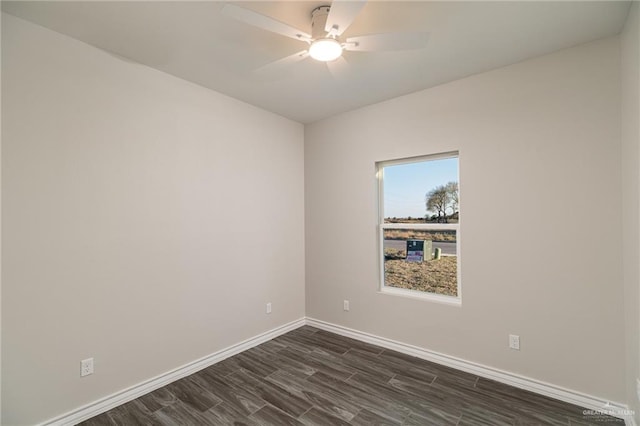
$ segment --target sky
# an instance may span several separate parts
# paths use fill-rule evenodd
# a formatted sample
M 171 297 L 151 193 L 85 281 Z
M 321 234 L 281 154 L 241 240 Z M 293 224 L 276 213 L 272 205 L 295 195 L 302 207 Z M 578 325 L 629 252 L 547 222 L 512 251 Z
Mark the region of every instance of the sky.
M 384 217 L 424 217 L 426 213 L 425 200 L 426 193 L 438 186 L 443 185 L 451 181 L 458 181 L 458 158 L 448 158 L 412 163 L 393 165 L 384 167 Z

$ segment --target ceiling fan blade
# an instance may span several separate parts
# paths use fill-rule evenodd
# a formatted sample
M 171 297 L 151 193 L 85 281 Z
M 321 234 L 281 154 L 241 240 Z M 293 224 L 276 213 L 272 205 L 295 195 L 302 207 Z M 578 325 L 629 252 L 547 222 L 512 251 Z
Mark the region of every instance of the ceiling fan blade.
M 352 37 L 347 39 L 345 44 L 344 49 L 350 51 L 380 51 L 409 50 L 420 49 L 426 47 L 428 39 L 428 33 L 386 33 L 382 34 L 378 34 L 363 36 Z
M 311 41 L 311 35 L 297 29 L 286 24 L 269 17 L 247 9 L 239 7 L 233 4 L 225 4 L 221 12 L 235 19 L 250 25 L 272 32 L 279 34 L 298 40 L 309 42 Z
M 329 36 L 339 36 L 350 26 L 366 3 L 367 0 L 335 0 L 331 3 L 329 14 L 326 21 L 325 30 Z
M 305 59 L 309 56 L 308 50 L 304 50 L 283 58 L 265 65 L 253 71 L 258 74 L 269 74 L 274 73 L 289 65 L 296 63 Z
M 337 60 L 326 62 L 328 68 L 333 77 L 337 79 L 344 79 L 349 74 L 350 66 L 344 57 L 340 56 Z

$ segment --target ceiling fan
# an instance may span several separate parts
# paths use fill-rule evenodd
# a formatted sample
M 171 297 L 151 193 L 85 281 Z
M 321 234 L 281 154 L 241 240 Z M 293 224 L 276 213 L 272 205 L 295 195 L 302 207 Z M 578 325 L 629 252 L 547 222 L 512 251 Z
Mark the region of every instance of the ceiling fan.
M 366 3 L 366 0 L 334 0 L 331 4 L 315 8 L 311 13 L 311 34 L 300 30 L 272 18 L 227 2 L 222 10 L 223 13 L 237 20 L 253 26 L 307 43 L 308 48 L 261 67 L 255 72 L 263 72 L 279 69 L 284 66 L 295 63 L 310 57 L 318 61 L 325 62 L 331 73 L 335 76 L 345 71 L 348 66 L 347 60 L 342 56 L 344 51 L 384 51 L 420 49 L 426 46 L 428 33 L 421 32 L 403 33 L 387 33 L 357 36 L 344 39 L 342 35 L 352 23 Z

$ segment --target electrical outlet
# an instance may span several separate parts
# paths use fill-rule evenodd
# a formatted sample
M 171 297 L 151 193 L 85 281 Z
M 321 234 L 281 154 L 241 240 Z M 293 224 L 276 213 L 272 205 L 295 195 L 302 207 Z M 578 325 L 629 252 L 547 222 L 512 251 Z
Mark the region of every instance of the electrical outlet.
M 516 350 L 520 350 L 520 337 L 517 335 L 509 335 L 509 347 L 512 349 Z
M 82 360 L 81 363 L 81 377 L 82 377 L 93 374 L 94 372 L 94 362 L 93 358 L 87 358 L 89 359 Z
M 272 306 L 271 302 L 268 302 L 266 305 L 266 313 L 269 314 L 272 312 Z
M 640 378 L 638 378 L 636 379 L 637 389 L 637 397 L 640 402 Z
M 348 300 L 344 300 L 343 303 L 343 310 L 345 311 L 349 311 L 350 307 L 349 305 L 349 301 Z

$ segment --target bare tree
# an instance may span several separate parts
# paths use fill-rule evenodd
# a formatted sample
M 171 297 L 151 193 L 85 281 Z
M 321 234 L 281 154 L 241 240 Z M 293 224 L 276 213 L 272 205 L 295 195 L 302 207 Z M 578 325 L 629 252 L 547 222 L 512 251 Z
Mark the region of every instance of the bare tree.
M 458 182 L 452 181 L 447 183 L 445 187 L 449 198 L 449 203 L 448 208 L 451 209 L 451 216 L 459 212 L 459 193 Z
M 433 189 L 426 194 L 425 199 L 426 208 L 427 212 L 431 212 L 435 215 L 437 215 L 437 222 L 442 223 L 448 223 L 448 218 L 459 212 L 459 196 L 458 183 L 454 181 L 444 184 Z M 449 216 L 447 214 L 448 210 L 451 212 Z
M 447 223 L 446 210 L 449 203 L 448 200 L 449 197 L 446 190 L 446 188 L 443 184 L 443 186 L 439 186 L 433 189 L 426 194 L 426 208 L 428 212 L 432 212 L 437 215 L 437 221 Z

